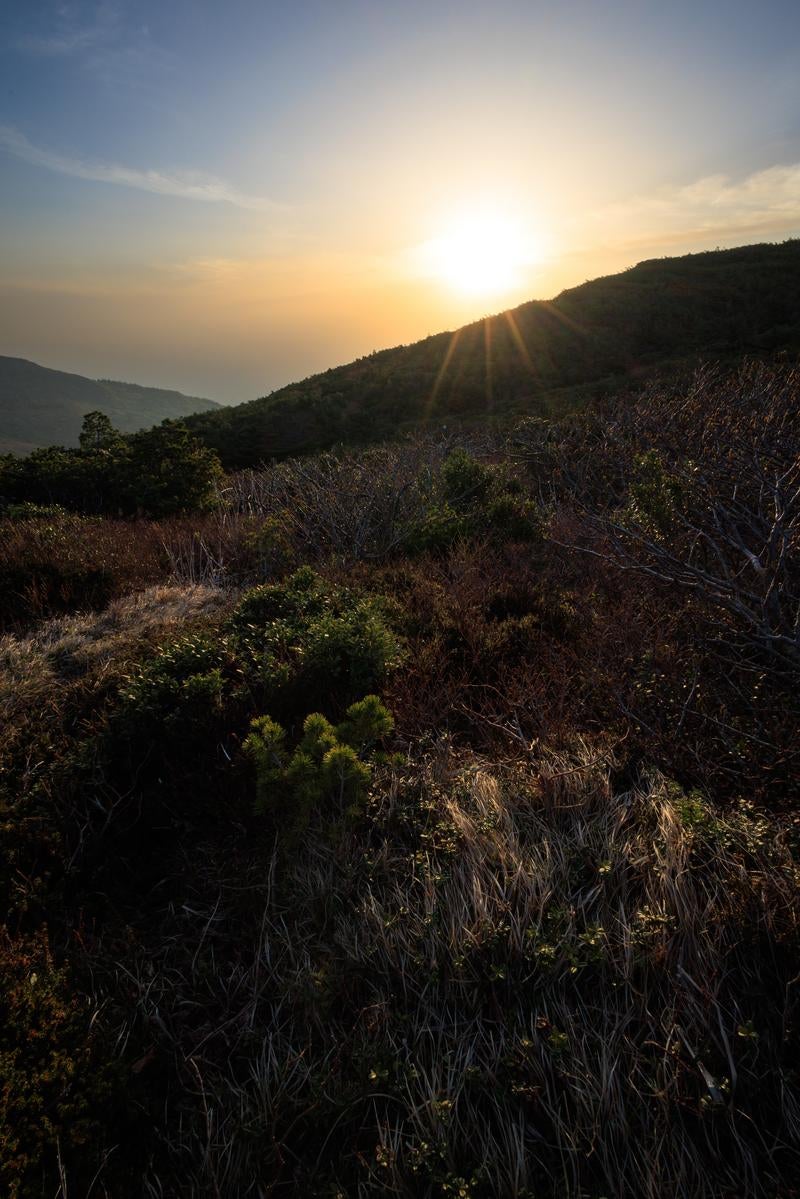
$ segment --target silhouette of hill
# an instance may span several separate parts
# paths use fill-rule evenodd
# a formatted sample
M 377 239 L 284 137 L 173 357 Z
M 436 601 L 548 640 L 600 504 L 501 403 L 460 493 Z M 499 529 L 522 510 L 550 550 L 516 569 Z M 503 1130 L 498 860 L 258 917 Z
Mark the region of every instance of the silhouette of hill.
M 556 415 L 580 406 L 593 395 L 639 383 L 647 376 L 701 358 L 723 359 L 800 348 L 800 239 L 647 261 L 628 270 L 566 290 L 552 301 L 535 301 L 416 343 L 384 350 L 285 387 L 253 402 L 194 415 L 187 423 L 231 467 L 247 466 L 268 458 L 316 450 L 340 442 L 362 443 L 382 439 L 426 423 L 456 423 L 500 419 L 516 414 Z
M 116 428 L 124 432 L 133 432 L 159 423 L 168 418 L 181 418 L 199 410 L 213 410 L 219 406 L 213 401 L 184 395 L 180 392 L 108 380 L 94 380 L 75 374 L 50 369 L 24 359 L 0 356 L 0 451 L 25 454 L 38 447 L 52 444 L 77 445 L 83 417 L 89 411 L 98 410 L 107 414 Z

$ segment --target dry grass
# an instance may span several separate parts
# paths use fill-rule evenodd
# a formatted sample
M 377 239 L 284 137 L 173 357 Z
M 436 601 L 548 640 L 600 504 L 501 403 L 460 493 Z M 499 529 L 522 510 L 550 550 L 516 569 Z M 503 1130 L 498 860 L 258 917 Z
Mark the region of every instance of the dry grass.
M 154 1058 L 173 1073 L 159 1119 L 164 1153 L 147 1175 L 147 1195 L 613 1196 L 643 1199 L 785 1195 L 800 1166 L 800 1129 L 796 1069 L 798 873 L 780 828 L 744 809 L 722 818 L 655 773 L 626 791 L 612 789 L 609 758 L 585 743 L 569 754 L 539 753 L 533 768 L 482 762 L 441 743 L 420 763 L 401 770 L 374 792 L 368 813 L 355 825 L 325 817 L 289 860 L 271 839 L 242 866 L 217 853 L 195 856 L 183 899 L 164 911 L 157 939 L 144 939 L 138 960 L 120 963 L 120 981 L 137 989 L 140 1018 Z
M 90 674 L 98 677 L 109 668 L 119 671 L 134 648 L 185 626 L 187 622 L 219 611 L 229 600 L 229 594 L 211 586 L 157 586 L 114 601 L 101 613 L 80 613 L 46 620 L 26 635 L 8 634 L 0 638 L 0 719 L 11 724 L 15 715 L 29 709 L 34 712 L 50 692 L 55 693 L 69 681 Z

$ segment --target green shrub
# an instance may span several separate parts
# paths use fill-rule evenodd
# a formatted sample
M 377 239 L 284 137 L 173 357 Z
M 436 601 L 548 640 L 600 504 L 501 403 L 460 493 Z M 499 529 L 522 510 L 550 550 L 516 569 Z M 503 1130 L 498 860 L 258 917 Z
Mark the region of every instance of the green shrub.
M 83 1194 L 103 1154 L 104 1128 L 109 1129 L 112 1113 L 123 1093 L 122 1070 L 111 1060 L 103 1061 L 98 1052 L 98 1039 L 90 1011 L 76 993 L 67 970 L 53 963 L 45 928 L 29 938 L 12 938 L 5 928 L 0 928 L 0 1190 L 11 1199 L 30 1199 L 52 1191 L 43 1189 L 45 1176 L 56 1172 L 56 1160 L 59 1155 L 73 1185 Z
M 492 468 L 480 463 L 466 449 L 458 448 L 450 453 L 441 466 L 440 471 L 441 488 L 446 501 L 459 509 L 478 503 L 486 498 L 494 486 L 494 478 Z
M 330 722 L 320 713 L 313 713 L 306 717 L 303 726 L 303 735 L 298 750 L 310 760 L 318 764 L 322 761 L 326 753 L 337 744 L 337 734 Z
M 392 732 L 394 727 L 394 720 L 391 714 L 383 705 L 376 695 L 368 695 L 364 699 L 353 704 L 348 708 L 345 719 L 335 730 L 336 739 L 340 742 L 360 751 L 372 746 L 378 741 Z
M 250 671 L 259 679 L 265 704 L 294 712 L 306 705 L 306 696 L 312 691 L 331 703 L 346 702 L 381 682 L 390 668 L 400 659 L 400 646 L 388 623 L 385 600 L 358 594 L 325 581 L 309 568 L 304 566 L 283 583 L 264 585 L 249 592 L 242 600 L 227 624 L 237 653 L 248 661 Z
M 423 516 L 415 522 L 404 539 L 404 548 L 408 553 L 437 552 L 445 550 L 459 540 L 491 533 L 495 540 L 532 540 L 540 530 L 535 505 L 525 499 L 520 482 L 503 467 L 481 463 L 465 449 L 457 449 L 446 458 L 432 482 L 430 499 Z
M 397 653 L 397 642 L 385 623 L 383 615 L 372 600 L 357 601 L 351 610 L 338 613 L 326 613 L 309 625 L 302 657 L 302 672 L 309 685 L 340 687 L 348 698 L 383 680 Z
M 316 761 L 298 747 L 287 764 L 284 772 L 279 781 L 284 781 L 286 789 L 285 794 L 293 799 L 298 813 L 298 828 L 307 826 L 313 806 L 322 799 L 325 791 L 325 782 L 321 769 L 321 762 Z M 257 813 L 262 813 L 271 807 L 276 811 L 279 807 L 277 790 L 273 790 L 269 799 L 257 805 Z M 259 779 L 261 794 L 264 790 L 263 780 Z
M 361 761 L 353 747 L 339 744 L 328 750 L 322 762 L 322 773 L 324 788 L 332 794 L 343 804 L 345 800 L 354 802 L 361 798 L 369 785 L 371 774 L 369 766 Z
M 243 744 L 244 751 L 251 758 L 256 771 L 257 787 L 256 810 L 261 811 L 267 807 L 274 794 L 275 789 L 283 779 L 286 767 L 285 730 L 267 715 L 254 719 L 251 723 L 250 732 Z
M 79 448 L 48 447 L 36 450 L 24 458 L 3 457 L 0 461 L 0 493 L 13 502 L 62 506 L 85 513 L 122 512 L 129 514 L 145 513 L 155 517 L 207 508 L 214 499 L 214 486 L 222 472 L 216 454 L 196 440 L 182 423 L 169 420 L 154 428 L 127 435 L 118 434 L 106 419 L 102 429 L 96 423 L 99 413 L 87 414 Z
M 424 516 L 414 524 L 404 538 L 403 547 L 411 555 L 427 552 L 441 552 L 470 533 L 470 523 L 451 506 L 445 502 L 434 502 L 427 510 Z
M 290 756 L 286 749 L 286 731 L 268 715 L 252 720 L 243 748 L 255 768 L 256 780 L 256 814 L 268 812 L 280 817 L 285 831 L 293 838 L 308 826 L 314 806 L 328 797 L 336 800 L 339 808 L 356 804 L 363 798 L 369 785 L 374 755 L 371 751 L 377 741 L 391 732 L 394 723 L 391 715 L 376 695 L 369 695 L 348 708 L 343 722 L 336 728 L 319 712 L 309 714 L 304 721 L 302 736 Z
M 222 629 L 194 632 L 162 645 L 123 682 L 103 746 L 103 774 L 121 793 L 129 789 L 130 771 L 135 771 L 141 793 L 146 795 L 135 822 L 141 833 L 151 819 L 160 828 L 175 827 L 175 817 L 220 813 L 219 794 L 229 795 L 228 770 L 239 736 L 247 736 L 246 747 L 257 767 L 259 807 L 266 808 L 276 785 L 309 803 L 320 797 L 335 774 L 344 795 L 354 795 L 357 770 L 340 755 L 322 769 L 327 752 L 344 744 L 360 752 L 391 727 L 391 720 L 369 705 L 352 709 L 346 721 L 347 739 L 342 739 L 321 713 L 307 718 L 296 759 L 286 754 L 278 719 L 293 724 L 310 706 L 309 696 L 338 717 L 347 704 L 380 682 L 399 656 L 398 642 L 385 620 L 381 601 L 328 583 L 306 567 L 282 584 L 258 587 L 245 595 Z M 274 719 L 259 717 L 245 733 L 255 713 L 267 710 Z
M 257 578 L 266 578 L 284 573 L 295 565 L 297 556 L 290 535 L 291 515 L 284 509 L 280 514 L 271 516 L 259 522 L 256 528 L 244 537 L 242 546 L 245 560 L 250 562 Z
M 122 692 L 118 722 L 137 728 L 156 725 L 172 733 L 203 729 L 223 708 L 225 685 L 222 667 L 226 656 L 226 641 L 207 635 L 196 634 L 184 637 L 165 645 L 131 677 Z
M 538 509 L 532 502 L 523 500 L 516 491 L 504 490 L 490 498 L 485 510 L 487 523 L 498 536 L 511 541 L 534 541 L 541 532 L 541 520 Z
M 684 500 L 684 485 L 678 476 L 669 472 L 660 454 L 655 450 L 650 450 L 635 457 L 635 476 L 630 486 L 627 506 L 623 511 L 623 520 L 639 525 L 646 533 L 658 539 L 671 533 Z
M 38 519 L 36 520 L 57 519 L 64 518 L 68 510 L 57 504 L 40 504 L 32 502 L 9 503 L 1 508 L 0 513 L 4 519 L 19 520 Z
M 265 584 L 252 589 L 243 597 L 228 622 L 231 630 L 241 636 L 251 633 L 257 633 L 276 621 L 297 622 L 321 614 L 326 605 L 326 586 L 320 576 L 309 566 L 302 566 L 285 581 L 279 584 Z

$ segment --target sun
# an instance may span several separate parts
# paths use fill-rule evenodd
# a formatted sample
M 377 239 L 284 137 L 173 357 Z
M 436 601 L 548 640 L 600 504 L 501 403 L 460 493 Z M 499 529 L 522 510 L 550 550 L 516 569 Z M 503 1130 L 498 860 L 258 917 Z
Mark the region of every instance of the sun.
M 516 220 L 499 212 L 478 211 L 454 219 L 441 234 L 421 246 L 423 264 L 428 274 L 437 278 L 451 289 L 465 296 L 494 296 L 509 292 L 523 282 L 525 268 L 541 256 L 541 247 L 537 239 Z

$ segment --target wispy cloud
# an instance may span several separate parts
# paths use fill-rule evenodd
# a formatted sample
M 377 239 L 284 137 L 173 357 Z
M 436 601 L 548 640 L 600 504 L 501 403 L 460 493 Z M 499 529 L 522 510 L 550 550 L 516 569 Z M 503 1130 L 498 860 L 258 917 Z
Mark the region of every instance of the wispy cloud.
M 117 3 L 106 2 L 91 6 L 87 12 L 83 6 L 66 3 L 58 5 L 49 23 L 48 32 L 43 34 L 29 34 L 18 37 L 15 44 L 18 50 L 44 57 L 64 57 L 79 54 L 111 41 L 116 37 L 121 25 L 121 11 Z
M 26 162 L 63 175 L 136 189 L 152 193 L 211 203 L 228 203 L 244 209 L 279 211 L 282 206 L 266 198 L 242 193 L 222 179 L 193 172 L 180 172 L 168 173 L 156 170 L 143 170 L 122 165 L 94 162 L 63 156 L 34 145 L 22 133 L 10 126 L 0 126 L 0 148 Z
M 158 81 L 175 70 L 177 61 L 175 53 L 154 42 L 148 25 L 138 20 L 135 10 L 124 0 L 102 0 L 102 3 L 61 2 L 43 6 L 33 27 L 11 39 L 11 43 L 18 52 L 39 59 L 71 59 L 78 68 L 104 84 L 117 90 L 123 87 L 151 94 Z
M 776 235 L 800 233 L 800 163 L 773 166 L 737 180 L 722 173 L 703 177 L 688 185 L 663 189 L 651 195 L 636 197 L 598 211 L 590 221 L 590 225 L 624 230 L 627 241 L 638 241 L 655 238 L 675 242 L 691 238 L 731 237 L 741 235 Z

